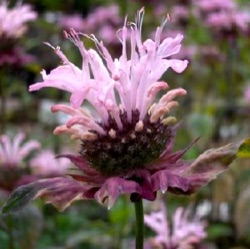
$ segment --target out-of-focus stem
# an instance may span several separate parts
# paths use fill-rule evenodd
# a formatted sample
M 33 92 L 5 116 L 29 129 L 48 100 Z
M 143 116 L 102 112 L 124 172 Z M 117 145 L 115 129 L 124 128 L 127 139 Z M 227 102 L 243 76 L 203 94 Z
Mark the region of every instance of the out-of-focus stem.
M 10 216 L 9 214 L 7 220 L 8 230 L 8 234 L 9 238 L 8 245 L 8 249 L 15 249 L 14 241 L 13 232 L 13 228 L 14 222 L 13 217 L 10 213 Z
M 135 207 L 136 221 L 136 229 L 135 227 L 136 235 L 136 249 L 143 249 L 144 235 L 144 220 L 143 205 L 142 198 L 134 203 Z

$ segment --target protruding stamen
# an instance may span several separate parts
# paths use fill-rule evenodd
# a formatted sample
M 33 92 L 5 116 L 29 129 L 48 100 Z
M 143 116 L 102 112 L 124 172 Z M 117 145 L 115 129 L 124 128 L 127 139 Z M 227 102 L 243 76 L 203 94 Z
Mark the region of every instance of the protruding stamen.
M 169 112 L 169 108 L 165 106 L 161 106 L 157 111 L 154 111 L 150 118 L 150 122 L 153 123 L 157 122 L 159 118 Z
M 82 140 L 88 140 L 93 141 L 97 139 L 99 137 L 95 134 L 90 132 L 87 132 L 82 135 Z
M 133 133 L 131 133 L 130 136 L 133 140 L 134 139 L 136 138 L 136 135 Z
M 62 51 L 61 51 L 59 46 L 55 47 L 53 46 L 49 43 L 47 42 L 45 42 L 43 43 L 53 49 L 56 55 L 61 59 L 64 64 L 70 64 L 69 60 L 67 58 Z
M 110 137 L 114 139 L 115 137 L 116 139 L 116 131 L 114 129 L 110 129 L 110 131 L 108 133 Z
M 175 117 L 171 116 L 169 117 L 168 117 L 162 120 L 161 122 L 164 126 L 167 125 L 174 125 L 177 121 L 177 119 Z
M 148 110 L 148 114 L 151 115 L 152 111 L 153 111 L 157 104 L 155 103 L 151 105 Z
M 143 130 L 144 126 L 143 121 L 141 120 L 137 122 L 135 126 L 135 131 L 137 132 L 141 132 Z
M 152 130 L 148 128 L 147 129 L 147 133 L 150 133 L 148 134 L 152 133 Z

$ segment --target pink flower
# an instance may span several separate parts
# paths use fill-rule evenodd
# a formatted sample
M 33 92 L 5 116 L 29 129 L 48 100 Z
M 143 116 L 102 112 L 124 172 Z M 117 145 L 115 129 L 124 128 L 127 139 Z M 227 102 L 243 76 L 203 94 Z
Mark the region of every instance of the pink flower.
M 33 56 L 25 53 L 21 48 L 16 46 L 17 47 L 12 47 L 8 49 L 4 49 L 4 51 L 1 51 L 0 62 L 0 67 L 4 65 L 6 65 L 17 66 L 17 67 L 25 65 L 30 63 L 35 60 Z
M 70 165 L 70 161 L 66 158 L 62 158 L 56 159 L 56 156 L 52 151 L 48 150 L 43 150 L 35 157 L 30 161 L 30 165 L 33 173 L 37 175 L 45 176 L 56 175 L 61 175 L 66 173 L 67 169 L 69 169 Z
M 110 5 L 112 6 L 105 6 L 98 7 L 91 12 L 85 19 L 84 30 L 84 32 L 88 32 L 92 30 L 93 31 L 102 26 L 108 24 L 116 25 L 120 23 L 121 20 L 119 16 L 119 6 L 115 5 Z
M 26 156 L 28 156 L 31 152 L 32 151 L 37 149 L 40 148 L 40 143 L 34 140 L 31 140 L 21 145 L 25 137 L 24 133 L 20 133 L 13 139 L 12 143 L 10 137 L 6 135 L 1 135 L 0 138 L 0 164 L 2 168 L 4 164 L 4 166 L 7 167 L 14 167 L 19 165 L 22 164 L 22 163 Z
M 159 39 L 167 19 L 156 29 L 155 38 L 142 41 L 141 33 L 144 10 L 137 12 L 136 23 L 125 23 L 123 27 L 119 32 L 122 48 L 121 57 L 113 59 L 105 46 L 93 36 L 89 36 L 95 42 L 98 52 L 92 49 L 86 49 L 76 32 L 72 30 L 66 35 L 78 48 L 83 58 L 81 69 L 74 65 L 61 51 L 59 47 L 53 48 L 55 52 L 64 63 L 49 73 L 42 71 L 43 81 L 30 86 L 30 91 L 35 91 L 45 87 L 57 88 L 71 93 L 70 105 L 58 104 L 52 107 L 53 112 L 61 111 L 70 117 L 65 125 L 58 126 L 55 130 L 54 134 L 66 133 L 81 141 L 80 155 L 61 155 L 72 161 L 79 170 L 67 176 L 40 180 L 17 189 L 10 198 L 4 209 L 18 196 L 22 205 L 12 206 L 12 210 L 18 208 L 29 200 L 39 197 L 44 197 L 47 202 L 51 203 L 62 210 L 69 206 L 74 200 L 85 199 L 95 199 L 111 208 L 120 194 L 130 194 L 131 201 L 136 201 L 143 198 L 151 201 L 155 200 L 157 191 L 190 194 L 213 179 L 226 168 L 234 158 L 238 145 L 230 145 L 217 149 L 210 150 L 202 154 L 195 161 L 185 161 L 180 159 L 188 148 L 177 152 L 172 152 L 173 141 L 177 127 L 173 125 L 177 119 L 170 115 L 172 108 L 178 105 L 174 98 L 187 94 L 184 89 L 178 88 L 167 91 L 169 85 L 159 79 L 167 70 L 171 69 L 178 73 L 183 72 L 188 64 L 187 60 L 172 59 L 180 50 L 183 36 L 179 34 L 172 38 Z M 166 91 L 159 100 L 156 96 L 160 90 Z
M 115 45 L 119 44 L 119 39 L 118 41 L 116 32 L 117 28 L 122 22 L 122 20 L 119 15 L 119 6 L 115 5 L 111 5 L 109 6 L 103 6 L 95 8 L 84 20 L 84 23 L 82 28 L 81 31 L 85 33 L 91 34 L 95 34 L 95 35 L 98 39 L 103 41 L 106 44 L 111 44 Z
M 0 37 L 9 38 L 18 38 L 23 35 L 26 30 L 26 26 L 25 23 L 29 21 L 35 20 L 37 17 L 37 13 L 31 9 L 31 6 L 26 4 L 21 5 L 20 1 L 16 6 L 11 9 L 8 9 L 7 4 L 4 0 L 0 5 Z
M 4 190 L 8 193 L 18 186 L 24 178 L 28 175 L 27 168 L 24 163 L 24 159 L 34 150 L 40 148 L 40 144 L 37 141 L 33 140 L 23 143 L 25 136 L 23 133 L 18 133 L 14 138 L 12 142 L 10 137 L 6 135 L 1 135 L 0 138 L 0 190 Z
M 186 249 L 195 244 L 195 245 L 200 244 L 202 240 L 206 237 L 205 226 L 206 228 L 206 223 L 197 215 L 190 217 L 191 211 L 190 209 L 185 209 L 181 207 L 177 208 L 175 212 L 172 217 L 172 226 L 170 226 L 170 222 L 168 220 L 167 211 L 162 203 L 161 208 L 158 212 L 154 212 L 148 215 L 144 215 L 144 221 L 146 225 L 156 232 L 156 236 L 151 241 L 155 246 L 159 246 L 159 248 L 168 249 L 176 248 L 177 249 Z
M 194 0 L 194 4 L 198 6 L 202 11 L 206 12 L 221 11 L 221 10 L 224 11 L 232 10 L 236 9 L 236 5 L 234 1 L 232 0 L 220 1 L 222 0 Z
M 75 15 L 65 15 L 60 18 L 59 19 L 59 25 L 64 29 L 68 30 L 72 28 L 77 31 L 80 31 L 84 30 L 85 26 L 84 20 L 83 20 L 82 16 L 78 14 L 73 14 Z
M 187 21 L 191 16 L 190 10 L 186 7 L 188 6 L 182 5 L 176 5 L 172 7 L 171 11 L 171 15 L 173 19 L 174 22 L 183 21 Z
M 247 32 L 249 28 L 250 22 L 250 14 L 246 12 L 237 11 L 235 12 L 230 12 L 220 11 L 222 12 L 214 13 L 209 15 L 206 21 L 207 26 L 208 26 L 218 31 L 227 31 L 238 30 L 242 32 Z

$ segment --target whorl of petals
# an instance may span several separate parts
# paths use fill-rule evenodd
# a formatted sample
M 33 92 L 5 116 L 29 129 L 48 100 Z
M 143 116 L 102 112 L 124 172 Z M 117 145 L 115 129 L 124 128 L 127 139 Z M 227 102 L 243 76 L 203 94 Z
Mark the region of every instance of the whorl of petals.
M 141 36 L 142 23 L 144 14 L 144 9 L 138 11 L 135 23 L 129 23 L 125 20 L 123 28 L 117 32 L 122 46 L 122 52 L 120 57 L 113 59 L 109 52 L 102 42 L 97 40 L 94 35 L 86 36 L 94 41 L 98 50 L 86 49 L 77 32 L 72 29 L 68 32 L 65 32 L 65 36 L 73 42 L 78 48 L 83 59 L 81 69 L 70 62 L 59 47 L 54 47 L 48 44 L 64 64 L 59 66 L 48 74 L 44 70 L 42 73 L 43 81 L 30 86 L 29 91 L 35 91 L 45 87 L 54 87 L 71 93 L 70 102 L 72 106 L 61 105 L 53 107 L 51 111 L 61 111 L 71 116 L 66 125 L 56 128 L 55 133 L 67 132 L 72 133 L 73 137 L 81 139 L 80 133 L 90 131 L 94 131 L 101 135 L 108 135 L 99 124 L 106 125 L 111 115 L 120 130 L 124 129 L 120 114 L 125 111 L 129 122 L 132 120 L 132 112 L 136 110 L 140 112 L 140 119 L 143 120 L 148 113 L 149 109 L 156 102 L 155 97 L 160 90 L 166 90 L 168 87 L 167 83 L 158 80 L 170 67 L 179 74 L 187 67 L 188 61 L 169 58 L 175 55 L 180 51 L 183 35 L 179 34 L 174 38 L 166 38 L 161 42 L 160 37 L 164 26 L 168 19 L 163 22 L 161 26 L 156 29 L 155 40 L 148 39 L 143 42 Z M 154 122 L 169 112 L 172 107 L 178 104 L 173 98 L 183 95 L 187 92 L 182 89 L 176 89 L 168 92 L 168 98 L 157 103 L 152 113 Z M 96 114 L 94 118 L 91 114 L 87 117 L 82 112 L 81 106 L 85 100 L 90 103 Z M 127 46 L 130 46 L 130 55 L 127 51 Z M 160 113 L 156 110 L 160 108 Z M 119 99 L 115 94 L 118 93 Z

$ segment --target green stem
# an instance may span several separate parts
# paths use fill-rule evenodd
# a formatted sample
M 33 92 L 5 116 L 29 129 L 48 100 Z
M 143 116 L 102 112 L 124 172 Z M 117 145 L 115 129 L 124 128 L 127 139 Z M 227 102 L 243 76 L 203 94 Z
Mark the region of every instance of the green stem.
M 134 203 L 135 207 L 136 221 L 136 249 L 143 249 L 144 233 L 144 220 L 143 205 L 142 198 Z
M 13 231 L 13 227 L 14 223 L 13 216 L 10 214 L 7 219 L 8 229 L 9 241 L 8 245 L 8 249 L 15 249 L 14 242 Z

